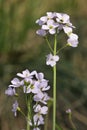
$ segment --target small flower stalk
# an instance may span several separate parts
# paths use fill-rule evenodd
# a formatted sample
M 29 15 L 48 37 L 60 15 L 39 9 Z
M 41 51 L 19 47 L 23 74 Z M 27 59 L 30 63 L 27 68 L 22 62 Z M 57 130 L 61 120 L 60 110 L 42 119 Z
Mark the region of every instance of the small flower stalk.
M 76 127 L 72 119 L 72 112 L 70 108 L 66 110 L 67 115 L 68 113 L 68 118 L 70 123 L 72 127 L 72 130 L 76 130 Z
M 17 73 L 17 77 L 15 78 L 11 81 L 11 85 L 9 85 L 7 91 L 6 89 L 5 94 L 12 97 L 13 96 L 15 96 L 16 99 L 12 107 L 12 111 L 14 114 L 14 116 L 17 116 L 17 111 L 21 112 L 22 115 L 26 118 L 27 122 L 27 130 L 41 130 L 39 126 L 44 125 L 44 117 L 48 112 L 48 100 L 50 100 L 50 98 L 47 91 L 50 89 L 49 82 L 44 78 L 44 74 L 41 72 L 39 73 L 35 70 L 31 72 L 27 69 L 23 71 L 21 72 L 23 73 Z M 62 13 L 52 12 L 48 12 L 47 11 L 46 16 L 42 16 L 40 19 L 36 20 L 36 23 L 41 27 L 36 32 L 37 35 L 44 37 L 49 48 L 50 52 L 50 53 L 46 55 L 46 65 L 52 67 L 53 73 L 53 126 L 52 130 L 56 130 L 56 103 L 57 105 L 56 97 L 57 89 L 56 91 L 57 84 L 56 79 L 57 73 L 56 68 L 60 58 L 59 53 L 61 51 L 66 47 L 70 46 L 75 48 L 76 47 L 78 46 L 78 35 L 74 33 L 73 34 L 73 29 L 75 28 L 70 21 L 70 16 L 66 14 Z M 17 99 L 19 95 L 17 92 L 17 89 L 22 89 L 22 91 L 26 98 L 27 110 L 27 115 L 24 114 L 19 106 Z M 58 36 L 61 31 L 63 31 L 67 37 L 67 38 L 66 42 L 64 46 L 60 48 L 58 48 Z M 49 38 L 50 34 L 53 38 L 53 45 L 51 45 L 51 42 Z M 71 111 L 69 110 L 68 110 L 67 113 Z

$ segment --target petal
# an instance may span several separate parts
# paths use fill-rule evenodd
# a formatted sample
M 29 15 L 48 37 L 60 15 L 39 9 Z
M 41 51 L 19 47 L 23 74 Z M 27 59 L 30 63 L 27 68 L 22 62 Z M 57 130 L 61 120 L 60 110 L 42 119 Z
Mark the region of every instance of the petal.
M 46 35 L 46 31 L 42 29 L 40 29 L 36 31 L 36 35 L 37 34 L 41 36 L 45 36 Z
M 58 61 L 59 60 L 59 56 L 56 55 L 52 57 L 55 59 L 53 60 Z
M 44 30 L 48 30 L 50 28 L 46 25 L 42 25 L 42 29 Z
M 53 25 L 54 21 L 55 20 L 48 20 L 47 23 L 48 26 Z
M 64 26 L 63 29 L 66 34 L 72 33 L 72 28 L 67 26 Z
M 65 14 L 63 14 L 63 18 L 64 22 L 65 23 L 69 22 L 69 15 Z
M 51 34 L 55 34 L 56 32 L 56 30 L 54 29 L 50 29 L 49 32 Z
M 41 21 L 46 22 L 47 20 L 47 16 L 44 16 L 40 18 Z
M 43 106 L 41 109 L 41 114 L 45 114 L 43 115 L 47 114 L 48 108 L 47 106 Z

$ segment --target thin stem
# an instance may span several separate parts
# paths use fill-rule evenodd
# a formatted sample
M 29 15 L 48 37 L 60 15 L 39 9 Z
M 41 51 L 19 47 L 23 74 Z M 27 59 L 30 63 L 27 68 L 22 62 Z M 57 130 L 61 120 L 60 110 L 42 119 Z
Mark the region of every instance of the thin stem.
M 55 128 L 56 124 L 56 64 L 53 68 L 53 130 L 55 130 L 56 126 Z M 56 50 L 57 46 L 56 35 L 55 35 L 54 48 L 54 55 L 56 55 Z
M 74 124 L 72 120 L 72 116 L 70 112 L 69 114 L 69 120 L 73 128 L 73 130 L 76 130 L 76 126 Z
M 65 45 L 58 50 L 57 49 L 57 54 L 66 47 L 69 45 L 67 44 Z
M 18 107 L 18 111 L 23 115 L 27 122 L 29 122 L 28 118 L 26 116 L 23 111 L 19 108 Z
M 49 48 L 50 48 L 51 52 L 54 53 L 54 52 L 51 46 L 47 37 L 45 37 L 47 43 Z
M 45 123 L 44 130 L 47 130 L 48 122 L 48 113 L 45 118 Z
M 27 106 L 28 110 L 27 114 L 27 118 L 30 122 L 30 111 L 31 111 L 30 107 L 30 103 L 29 96 L 27 98 Z M 27 130 L 30 130 L 30 126 L 28 120 L 27 123 Z
M 26 116 L 22 110 L 18 107 L 18 111 L 26 118 Z

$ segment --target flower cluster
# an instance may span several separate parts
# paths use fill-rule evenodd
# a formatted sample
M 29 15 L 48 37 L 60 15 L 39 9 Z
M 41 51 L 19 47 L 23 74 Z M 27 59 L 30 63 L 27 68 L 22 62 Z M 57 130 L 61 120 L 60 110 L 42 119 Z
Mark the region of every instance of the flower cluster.
M 69 15 L 62 13 L 51 12 L 47 12 L 46 16 L 43 16 L 35 22 L 41 27 L 40 29 L 36 31 L 37 34 L 41 36 L 47 36 L 45 35 L 49 34 L 53 35 L 59 33 L 62 29 L 66 35 L 67 33 L 68 38 L 67 43 L 68 45 L 73 47 L 77 47 L 78 43 L 78 37 L 77 35 L 73 33 L 73 28 L 75 28 L 70 21 L 70 19 Z
M 46 115 L 48 110 L 47 103 L 47 101 L 51 98 L 48 95 L 48 93 L 46 91 L 50 89 L 50 86 L 48 84 L 48 80 L 44 79 L 44 74 L 42 73 L 38 73 L 35 71 L 30 72 L 28 69 L 25 70 L 21 73 L 17 73 L 17 76 L 21 78 L 21 81 L 19 78 L 15 78 L 11 81 L 11 85 L 8 86 L 8 88 L 5 92 L 5 94 L 6 94 L 10 96 L 18 95 L 16 91 L 17 88 L 22 88 L 23 92 L 24 93 L 28 96 L 30 96 L 31 95 L 33 103 L 34 101 L 33 112 L 34 114 L 32 119 L 31 120 L 31 125 L 34 126 L 34 130 L 38 129 L 39 130 L 38 126 L 42 124 L 44 124 L 44 119 L 43 115 Z M 17 111 L 19 108 L 18 103 L 16 100 L 14 104 L 13 103 L 13 107 L 12 111 L 13 111 L 15 116 L 17 115 Z

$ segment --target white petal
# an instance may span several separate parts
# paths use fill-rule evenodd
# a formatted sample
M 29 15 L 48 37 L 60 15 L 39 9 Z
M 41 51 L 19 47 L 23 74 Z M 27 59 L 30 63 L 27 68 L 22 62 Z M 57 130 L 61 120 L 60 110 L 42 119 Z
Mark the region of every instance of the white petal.
M 41 114 L 45 114 L 43 115 L 47 114 L 48 108 L 49 107 L 43 106 L 41 109 Z
M 41 21 L 46 22 L 47 20 L 47 16 L 44 16 L 40 18 Z
M 44 30 L 48 30 L 50 28 L 46 25 L 42 25 L 42 29 Z
M 67 26 L 66 26 L 64 27 L 63 28 L 65 33 L 68 34 L 72 32 L 72 28 Z
M 52 57 L 55 59 L 53 60 L 58 61 L 59 60 L 59 56 L 56 55 Z
M 37 34 L 41 36 L 45 36 L 46 35 L 46 31 L 42 29 L 40 29 L 36 31 L 36 35 Z
M 47 23 L 48 26 L 53 25 L 54 21 L 55 20 L 48 20 Z
M 55 34 L 56 32 L 56 30 L 54 29 L 50 29 L 49 32 L 51 34 Z

